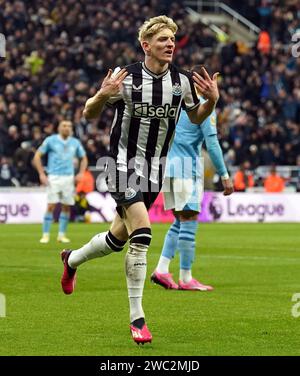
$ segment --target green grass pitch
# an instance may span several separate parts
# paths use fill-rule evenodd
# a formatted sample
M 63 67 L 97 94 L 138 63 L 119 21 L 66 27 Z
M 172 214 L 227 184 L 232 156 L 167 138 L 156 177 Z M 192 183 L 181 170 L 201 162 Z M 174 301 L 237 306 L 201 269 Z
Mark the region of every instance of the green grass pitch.
M 62 247 L 56 242 L 57 224 L 52 227 L 52 240 L 46 245 L 39 244 L 41 225 L 0 225 L 0 293 L 6 296 L 6 317 L 0 318 L 0 355 L 141 355 L 145 356 L 160 355 L 299 355 L 300 319 L 292 317 L 292 295 L 300 292 L 299 274 L 300 266 L 300 224 L 200 224 L 197 236 L 197 253 L 193 271 L 194 276 L 216 288 L 213 292 L 189 292 L 164 290 L 159 286 L 150 283 L 149 277 L 159 257 L 167 225 L 153 225 L 153 239 L 148 255 L 148 270 L 144 293 L 144 307 L 148 325 L 153 335 L 153 343 L 140 347 L 133 343 L 129 333 L 129 315 L 124 266 L 125 249 L 122 254 L 113 254 L 105 258 L 93 260 L 81 266 L 79 270 L 76 291 L 69 297 L 61 292 L 60 279 L 62 268 L 59 253 Z M 87 242 L 91 236 L 108 228 L 108 224 L 70 224 L 68 234 L 72 240 L 71 247 L 76 248 Z M 171 265 L 174 276 L 178 280 L 178 256 Z

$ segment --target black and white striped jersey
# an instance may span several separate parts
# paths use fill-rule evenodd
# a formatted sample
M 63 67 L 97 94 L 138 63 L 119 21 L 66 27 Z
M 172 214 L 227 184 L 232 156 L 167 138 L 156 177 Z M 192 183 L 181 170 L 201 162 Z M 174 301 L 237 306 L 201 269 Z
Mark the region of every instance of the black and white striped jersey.
M 166 157 L 179 115 L 182 106 L 188 112 L 199 105 L 199 100 L 196 94 L 192 79 L 189 73 L 172 65 L 164 72 L 158 75 L 150 71 L 142 61 L 125 67 L 128 73 L 123 82 L 123 89 L 119 94 L 109 99 L 108 104 L 114 105 L 116 109 L 111 131 L 110 144 L 110 153 L 116 162 L 117 170 L 126 172 L 129 168 L 135 170 L 136 174 L 147 178 L 156 184 L 161 173 L 162 161 Z

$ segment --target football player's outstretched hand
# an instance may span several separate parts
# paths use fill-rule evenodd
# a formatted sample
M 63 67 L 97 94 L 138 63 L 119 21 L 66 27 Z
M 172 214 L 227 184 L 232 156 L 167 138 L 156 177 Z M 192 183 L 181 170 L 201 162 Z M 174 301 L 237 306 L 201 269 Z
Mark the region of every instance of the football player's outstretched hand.
M 128 73 L 125 68 L 122 68 L 118 73 L 114 74 L 113 75 L 112 69 L 109 69 L 109 70 L 101 85 L 101 87 L 99 93 L 104 96 L 108 98 L 112 96 L 117 94 L 121 89 L 123 80 L 124 80 Z
M 219 98 L 219 92 L 217 82 L 217 80 L 219 73 L 214 73 L 213 77 L 211 78 L 208 73 L 204 67 L 202 67 L 201 70 L 202 75 L 194 71 L 193 74 L 193 79 L 195 83 L 199 88 L 204 98 L 209 100 L 215 103 L 217 103 L 217 102 Z

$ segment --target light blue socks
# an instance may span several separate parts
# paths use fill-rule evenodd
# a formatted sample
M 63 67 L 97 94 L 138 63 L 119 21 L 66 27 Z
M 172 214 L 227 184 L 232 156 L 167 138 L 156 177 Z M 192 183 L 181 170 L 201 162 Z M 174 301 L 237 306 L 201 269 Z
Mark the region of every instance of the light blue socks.
M 48 234 L 50 233 L 50 229 L 53 219 L 53 213 L 51 212 L 46 212 L 44 216 L 43 223 L 43 234 Z
M 156 269 L 158 273 L 168 273 L 169 271 L 169 265 L 171 260 L 174 256 L 177 248 L 178 234 L 179 236 L 180 226 L 180 221 L 176 218 L 166 234 L 163 248 L 161 256 L 159 260 L 159 262 Z
M 59 218 L 59 235 L 64 235 L 66 231 L 68 223 L 69 223 L 69 217 L 70 217 L 69 213 L 63 212 L 61 212 Z
M 195 255 L 195 241 L 198 224 L 198 221 L 187 221 L 185 222 L 181 222 L 179 236 L 177 246 L 178 250 L 180 254 L 180 269 L 187 270 L 191 270 Z

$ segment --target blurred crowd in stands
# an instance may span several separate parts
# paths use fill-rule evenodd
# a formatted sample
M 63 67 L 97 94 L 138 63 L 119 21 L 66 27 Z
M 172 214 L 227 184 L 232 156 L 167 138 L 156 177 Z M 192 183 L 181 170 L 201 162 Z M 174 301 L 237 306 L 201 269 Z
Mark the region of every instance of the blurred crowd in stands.
M 189 20 L 182 1 L 160 0 L 128 0 L 120 2 L 116 0 L 35 0 L 28 2 L 20 0 L 0 0 L 0 30 L 7 38 L 7 57 L 0 60 L 0 185 L 5 185 L 5 179 L 17 179 L 22 186 L 38 185 L 38 178 L 31 164 L 33 153 L 45 137 L 55 132 L 58 123 L 63 117 L 73 121 L 75 134 L 82 142 L 87 151 L 90 166 L 96 165 L 98 158 L 108 153 L 110 126 L 114 112 L 108 108 L 100 120 L 87 121 L 81 117 L 85 100 L 95 93 L 108 69 L 143 59 L 143 53 L 137 40 L 137 30 L 146 18 L 160 14 L 166 14 L 174 19 L 179 27 L 175 60 L 175 64 L 188 70 L 195 64 L 203 63 L 212 72 L 220 71 L 220 100 L 218 106 L 218 121 L 222 130 L 221 142 L 227 166 L 239 166 L 246 162 L 251 170 L 263 165 L 296 165 L 300 158 L 300 58 L 292 57 L 292 36 L 300 27 L 300 1 L 250 0 L 246 2 L 235 0 L 225 2 L 259 26 L 262 31 L 253 47 L 228 39 L 221 42 L 217 35 L 201 23 L 192 24 Z

